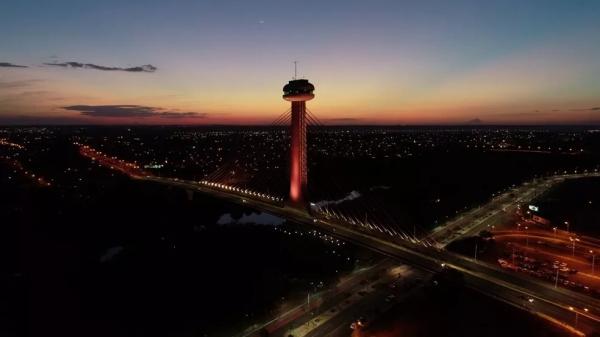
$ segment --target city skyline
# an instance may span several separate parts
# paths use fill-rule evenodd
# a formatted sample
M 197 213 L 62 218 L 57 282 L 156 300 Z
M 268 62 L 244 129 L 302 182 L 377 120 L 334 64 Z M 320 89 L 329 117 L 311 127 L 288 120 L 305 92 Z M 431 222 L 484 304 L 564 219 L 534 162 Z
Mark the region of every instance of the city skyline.
M 325 124 L 600 124 L 600 25 L 596 19 L 600 11 L 600 4 L 592 1 L 535 1 L 524 3 L 513 1 L 475 6 L 468 1 L 450 3 L 433 1 L 420 4 L 399 1 L 325 3 L 313 2 L 289 3 L 284 6 L 272 1 L 246 2 L 129 2 L 125 5 L 114 1 L 94 2 L 60 1 L 46 7 L 35 1 L 10 1 L 0 14 L 0 29 L 6 33 L 0 39 L 0 124 L 268 124 L 288 108 L 280 96 L 281 86 L 293 77 L 293 61 L 299 61 L 299 75 L 315 83 L 317 96 L 310 106 Z

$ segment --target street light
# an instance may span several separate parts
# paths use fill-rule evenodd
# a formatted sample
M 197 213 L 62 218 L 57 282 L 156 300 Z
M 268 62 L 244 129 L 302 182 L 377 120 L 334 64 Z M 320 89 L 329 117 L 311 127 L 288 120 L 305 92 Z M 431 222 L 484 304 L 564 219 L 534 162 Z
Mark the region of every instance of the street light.
M 576 255 L 575 254 L 575 242 L 580 240 L 576 238 L 575 239 L 571 237 L 569 237 L 570 241 L 572 241 L 573 245 L 572 246 L 572 256 Z
M 567 232 L 569 232 L 569 222 L 568 221 L 564 221 L 565 226 L 566 224 Z
M 512 251 L 512 263 L 514 267 L 515 265 L 515 248 L 513 244 Z

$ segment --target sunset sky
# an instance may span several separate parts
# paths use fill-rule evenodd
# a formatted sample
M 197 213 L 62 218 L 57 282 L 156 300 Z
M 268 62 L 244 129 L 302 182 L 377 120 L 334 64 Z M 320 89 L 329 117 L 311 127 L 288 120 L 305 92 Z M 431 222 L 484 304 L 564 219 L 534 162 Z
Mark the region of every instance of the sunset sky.
M 308 104 L 311 111 L 327 124 L 457 124 L 478 121 L 491 124 L 600 123 L 600 0 L 532 1 L 394 1 L 365 0 L 325 1 L 254 0 L 88 1 L 56 1 L 3 0 L 0 13 L 0 124 L 247 124 L 270 123 L 290 105 L 281 98 L 283 85 L 293 76 L 293 60 L 299 60 L 299 74 L 315 84 L 315 99 Z

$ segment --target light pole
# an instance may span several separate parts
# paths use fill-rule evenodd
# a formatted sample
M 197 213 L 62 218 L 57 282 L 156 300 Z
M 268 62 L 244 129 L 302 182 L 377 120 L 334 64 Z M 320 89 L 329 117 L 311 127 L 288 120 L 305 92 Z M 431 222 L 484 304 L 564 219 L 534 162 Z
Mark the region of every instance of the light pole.
M 525 226 L 524 229 L 525 229 L 526 241 L 526 246 L 528 249 L 528 233 L 527 235 L 528 226 Z
M 515 265 L 515 249 L 513 245 L 512 252 L 512 263 L 514 267 Z
M 555 283 L 555 289 L 556 289 L 558 284 L 559 268 L 556 268 L 556 272 Z
M 592 254 L 592 274 L 595 274 L 595 255 L 593 250 L 589 250 L 589 253 Z
M 476 242 L 475 246 L 474 259 L 477 260 L 477 253 L 478 247 Z
M 575 312 L 575 328 L 577 328 L 578 322 L 578 316 L 579 314 L 577 310 L 576 310 L 571 306 L 570 305 L 569 310 L 570 310 L 574 312 Z
M 566 224 L 567 232 L 571 232 L 569 230 L 569 222 L 568 221 L 564 221 L 565 226 Z
M 557 229 L 557 227 L 553 227 L 554 237 L 556 237 Z

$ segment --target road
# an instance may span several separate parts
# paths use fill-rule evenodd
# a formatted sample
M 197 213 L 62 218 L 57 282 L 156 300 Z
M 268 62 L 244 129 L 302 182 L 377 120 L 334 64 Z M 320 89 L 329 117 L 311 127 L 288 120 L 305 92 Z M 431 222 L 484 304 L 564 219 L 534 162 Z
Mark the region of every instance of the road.
M 388 310 L 399 300 L 409 295 L 412 291 L 420 286 L 424 277 L 424 272 L 403 265 L 387 269 L 385 274 L 359 287 L 347 298 L 329 307 L 324 307 L 322 313 L 300 324 L 296 325 L 296 329 L 291 329 L 283 335 L 273 335 L 275 336 L 286 337 L 290 334 L 296 337 L 308 337 L 331 336 L 334 331 L 342 331 L 347 336 L 350 331 L 350 323 L 354 322 L 358 317 L 365 317 L 370 320 Z M 389 287 L 393 283 L 396 288 Z M 393 299 L 389 297 L 393 293 Z
M 379 287 L 359 301 L 336 316 L 326 322 L 306 335 L 306 337 L 348 336 L 350 331 L 350 322 L 352 322 L 358 317 L 371 313 L 375 317 L 368 317 L 368 321 L 375 319 L 380 315 L 390 309 L 395 305 L 411 295 L 416 291 L 421 288 L 423 284 L 417 281 L 418 277 L 425 274 L 421 272 L 404 278 L 398 290 L 394 292 L 395 298 L 389 299 L 390 290 L 388 286 Z M 360 333 L 355 333 L 352 335 L 363 335 Z
M 516 209 L 517 205 L 527 203 L 538 196 L 544 193 L 552 187 L 562 182 L 567 179 L 574 179 L 586 177 L 596 177 L 600 176 L 597 172 L 592 173 L 561 175 L 544 178 L 539 178 L 521 185 L 513 188 L 495 197 L 484 205 L 462 214 L 440 226 L 436 227 L 428 237 L 430 239 L 438 243 L 438 247 L 443 248 L 451 242 L 461 238 L 475 235 L 483 230 L 490 229 L 506 218 L 506 214 L 512 214 Z
M 326 311 L 345 301 L 353 294 L 357 293 L 370 284 L 369 280 L 374 279 L 378 279 L 388 269 L 394 266 L 395 262 L 390 259 L 385 258 L 373 266 L 361 268 L 344 277 L 342 277 L 338 283 L 328 288 L 315 293 L 311 293 L 310 306 L 306 298 L 294 304 L 293 308 L 277 315 L 274 319 L 262 324 L 256 325 L 252 328 L 238 335 L 238 337 L 245 337 L 252 336 L 263 328 L 269 331 L 271 336 L 277 336 L 286 337 L 291 330 L 309 322 L 314 318 L 313 314 Z

